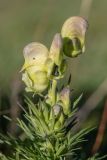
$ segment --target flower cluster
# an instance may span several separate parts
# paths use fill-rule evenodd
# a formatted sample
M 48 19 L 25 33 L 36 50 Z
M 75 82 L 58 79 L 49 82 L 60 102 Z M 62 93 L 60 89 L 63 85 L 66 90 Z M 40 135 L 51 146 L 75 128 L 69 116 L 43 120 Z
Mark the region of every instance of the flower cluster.
M 85 38 L 85 33 L 87 29 L 87 21 L 81 17 L 72 17 L 65 21 L 65 22 L 62 27 L 61 33 L 57 33 L 54 37 L 49 51 L 47 47 L 40 43 L 36 42 L 31 43 L 26 46 L 23 51 L 25 62 L 23 66 L 21 71 L 23 71 L 22 79 L 24 82 L 26 86 L 26 91 L 28 92 L 41 93 L 47 89 L 51 80 L 56 79 L 62 78 L 66 70 L 66 62 L 64 58 L 64 55 L 71 57 L 75 57 L 84 52 L 85 48 L 84 44 Z

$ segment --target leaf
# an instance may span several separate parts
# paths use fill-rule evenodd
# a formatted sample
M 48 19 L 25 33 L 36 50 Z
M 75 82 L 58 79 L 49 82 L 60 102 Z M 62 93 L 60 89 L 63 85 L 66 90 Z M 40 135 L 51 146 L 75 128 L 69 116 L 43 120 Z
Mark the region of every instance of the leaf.
M 75 109 L 80 101 L 83 95 L 83 92 L 75 101 L 73 104 L 73 109 Z

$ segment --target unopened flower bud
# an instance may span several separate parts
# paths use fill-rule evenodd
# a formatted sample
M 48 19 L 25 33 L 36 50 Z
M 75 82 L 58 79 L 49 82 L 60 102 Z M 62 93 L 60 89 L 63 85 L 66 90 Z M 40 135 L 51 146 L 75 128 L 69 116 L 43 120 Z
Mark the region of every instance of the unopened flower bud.
M 65 115 L 68 115 L 70 111 L 70 89 L 68 85 L 67 87 L 63 88 L 60 94 L 60 99 L 62 103 L 63 110 Z
M 55 64 L 59 66 L 61 62 L 62 58 L 62 46 L 63 48 L 62 38 L 60 34 L 58 33 L 54 36 L 51 46 L 49 56 L 53 61 Z
M 53 62 L 52 75 L 56 77 L 54 78 L 59 78 L 63 77 L 64 73 L 65 73 L 66 67 L 65 60 L 63 58 L 63 44 L 62 37 L 58 32 L 54 37 L 52 42 L 49 54 L 50 60 L 51 58 Z
M 65 23 L 63 25 L 62 29 L 61 34 L 63 38 L 64 43 L 63 50 L 65 55 L 71 57 L 75 57 L 84 52 L 85 50 L 85 34 L 88 27 L 88 23 L 87 22 L 84 18 L 80 17 L 76 16 L 78 17 L 74 16 L 76 17 L 71 17 L 65 21 Z
M 62 109 L 60 105 L 57 104 L 53 106 L 53 111 L 55 116 L 58 116 L 61 112 Z

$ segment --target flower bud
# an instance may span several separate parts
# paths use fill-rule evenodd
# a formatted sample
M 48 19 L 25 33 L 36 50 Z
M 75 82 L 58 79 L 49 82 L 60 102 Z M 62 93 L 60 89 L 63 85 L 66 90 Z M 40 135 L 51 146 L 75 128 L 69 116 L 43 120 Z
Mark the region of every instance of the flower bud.
M 60 114 L 62 109 L 60 105 L 57 104 L 53 106 L 53 110 L 54 114 L 56 117 Z
M 61 100 L 64 114 L 67 115 L 70 113 L 70 89 L 68 85 L 67 87 L 63 88 L 60 94 L 60 98 L 59 99 Z
M 76 16 L 78 17 L 74 16 L 76 17 L 71 17 L 68 19 L 67 19 L 63 25 L 62 29 L 61 34 L 63 38 L 64 43 L 63 48 L 64 54 L 69 57 L 75 57 L 84 52 L 85 50 L 85 44 L 84 46 L 85 40 L 85 34 L 88 27 L 88 23 L 87 22 L 84 18 L 80 17 Z
M 62 47 L 63 47 L 61 35 L 58 33 L 54 36 L 51 46 L 49 56 L 53 61 L 55 64 L 59 66 L 61 62 L 62 58 Z
M 66 68 L 66 64 L 64 59 L 63 58 L 63 43 L 61 35 L 58 33 L 54 36 L 54 37 L 52 42 L 49 55 L 50 59 L 52 59 L 53 63 L 52 70 L 51 68 L 52 73 L 51 73 L 54 78 L 58 78 L 56 79 L 62 78 L 65 72 Z

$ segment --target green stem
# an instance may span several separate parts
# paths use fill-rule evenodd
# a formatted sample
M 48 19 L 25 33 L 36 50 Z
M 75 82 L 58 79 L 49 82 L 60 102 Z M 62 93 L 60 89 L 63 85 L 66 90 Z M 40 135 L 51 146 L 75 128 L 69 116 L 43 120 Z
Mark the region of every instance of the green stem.
M 56 101 L 56 90 L 57 84 L 57 80 L 53 80 L 52 84 L 51 95 L 52 105 L 54 105 Z
M 56 90 L 57 84 L 57 80 L 53 79 L 52 82 L 52 84 L 48 92 L 48 97 L 47 102 L 52 106 L 55 104 L 56 100 L 56 95 L 57 97 Z

